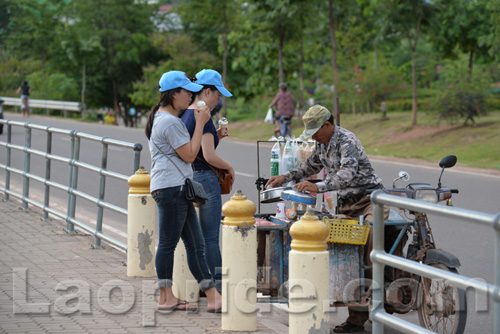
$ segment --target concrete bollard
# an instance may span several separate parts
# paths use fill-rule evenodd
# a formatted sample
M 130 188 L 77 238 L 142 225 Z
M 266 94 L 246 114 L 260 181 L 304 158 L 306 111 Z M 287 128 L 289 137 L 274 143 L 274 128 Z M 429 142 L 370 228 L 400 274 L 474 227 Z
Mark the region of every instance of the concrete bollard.
M 128 203 L 127 232 L 127 277 L 156 277 L 155 262 L 155 203 L 150 193 L 150 183 L 151 179 L 147 171 L 142 166 L 128 180 L 129 188 Z
M 329 255 L 326 242 L 329 232 L 328 227 L 315 216 L 312 209 L 308 209 L 303 217 L 291 226 L 290 233 L 292 239 L 289 257 L 289 334 L 315 333 L 320 334 L 329 334 Z
M 254 215 L 256 208 L 255 204 L 248 200 L 239 189 L 222 207 L 222 211 L 225 216 L 222 229 L 222 251 L 222 295 L 223 301 L 221 323 L 222 330 L 243 331 L 257 331 L 257 325 L 257 250 L 257 232 Z

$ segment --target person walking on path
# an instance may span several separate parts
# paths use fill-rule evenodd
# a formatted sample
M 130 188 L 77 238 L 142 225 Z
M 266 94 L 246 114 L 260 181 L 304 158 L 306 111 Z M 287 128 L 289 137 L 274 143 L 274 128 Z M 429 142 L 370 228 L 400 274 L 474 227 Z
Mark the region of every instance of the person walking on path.
M 222 278 L 221 273 L 222 262 L 219 244 L 219 235 L 222 212 L 221 214 L 222 203 L 221 192 L 219 184 L 218 176 L 212 168 L 228 170 L 232 177 L 233 183 L 235 178 L 235 173 L 231 163 L 223 159 L 215 152 L 220 140 L 228 135 L 226 129 L 225 133 L 221 133 L 221 129 L 216 130 L 213 122 L 207 122 L 204 126 L 201 147 L 192 165 L 194 170 L 194 180 L 201 183 L 204 187 L 209 197 L 206 203 L 199 206 L 199 214 L 200 222 L 204 237 L 206 249 L 206 256 L 210 271 L 215 280 L 217 290 L 221 291 Z M 231 97 L 232 95 L 225 87 L 222 81 L 221 76 L 218 72 L 210 69 L 206 69 L 197 73 L 194 79 L 195 82 L 204 87 L 199 91 L 194 93 L 193 99 L 190 106 L 182 114 L 181 118 L 192 137 L 198 124 L 195 113 L 197 103 L 202 100 L 205 103 L 211 111 L 219 104 L 220 96 Z
M 210 118 L 210 111 L 208 107 L 198 108 L 195 113 L 196 125 L 191 139 L 188 130 L 178 116 L 180 110 L 188 108 L 192 97 L 192 92 L 200 91 L 203 86 L 192 83 L 182 71 L 171 71 L 163 74 L 159 82 L 160 100 L 150 112 L 146 126 L 145 132 L 148 139 L 152 162 L 150 191 L 157 205 L 159 214 L 159 242 L 156 255 L 156 268 L 160 295 L 158 305 L 158 310 L 197 310 L 196 304 L 188 303 L 177 298 L 173 293 L 172 285 L 174 254 L 178 242 L 182 237 L 186 250 L 189 268 L 208 300 L 208 311 L 219 313 L 222 307 L 221 297 L 216 288 L 205 258 L 205 246 L 202 232 L 193 203 L 186 199 L 185 178 L 193 179 L 193 172 L 190 164 L 194 161 L 200 149 L 203 127 Z
M 367 193 L 367 189 L 383 189 L 381 178 L 376 175 L 372 166 L 359 139 L 351 132 L 334 124 L 334 117 L 328 109 L 320 105 L 314 105 L 307 111 L 303 117 L 305 128 L 302 136 L 306 138 L 312 137 L 318 144 L 308 159 L 296 168 L 290 170 L 280 175 L 271 177 L 265 186 L 278 187 L 292 180 L 298 180 L 318 173 L 324 168 L 327 176 L 324 181 L 316 183 L 306 181 L 298 183 L 294 186 L 298 191 L 325 192 L 334 190 L 338 191 L 338 205 L 339 213 L 352 217 L 364 216 L 366 221 L 373 221 L 373 205 Z M 349 307 L 349 316 L 346 321 L 333 329 L 333 333 L 350 333 L 364 330 L 364 324 L 369 318 L 368 307 Z M 367 265 L 371 266 L 369 255 L 373 247 L 372 240 L 372 232 L 371 229 L 367 243 L 364 248 L 364 258 Z M 367 270 L 365 274 L 367 278 L 371 278 L 371 270 Z M 389 213 L 389 208 L 385 207 L 385 219 Z
M 279 91 L 272 101 L 269 105 L 269 109 L 277 103 L 277 111 L 275 117 L 275 123 L 276 127 L 275 132 L 280 130 L 280 126 L 279 121 L 281 116 L 288 116 L 292 117 L 295 113 L 293 97 L 291 93 L 287 89 L 287 85 L 284 83 L 279 83 Z
M 23 81 L 21 85 L 17 90 L 17 94 L 21 94 L 21 110 L 22 116 L 24 116 L 28 117 L 29 115 L 29 98 L 31 90 L 26 80 L 23 80 Z

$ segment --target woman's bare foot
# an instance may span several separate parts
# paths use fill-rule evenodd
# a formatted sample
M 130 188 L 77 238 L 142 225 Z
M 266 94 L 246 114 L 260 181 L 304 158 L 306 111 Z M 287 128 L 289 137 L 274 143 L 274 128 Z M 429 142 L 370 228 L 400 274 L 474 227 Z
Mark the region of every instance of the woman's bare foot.
M 208 302 L 207 304 L 208 312 L 213 313 L 220 313 L 222 308 L 222 300 L 221 296 L 218 292 L 215 287 L 213 287 L 204 291 L 207 297 Z

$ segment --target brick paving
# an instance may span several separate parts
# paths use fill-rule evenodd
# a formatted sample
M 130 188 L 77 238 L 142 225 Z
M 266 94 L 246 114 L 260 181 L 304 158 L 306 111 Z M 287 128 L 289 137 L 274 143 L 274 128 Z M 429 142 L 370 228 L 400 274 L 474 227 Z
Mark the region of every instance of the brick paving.
M 81 234 L 69 235 L 61 232 L 66 223 L 59 220 L 42 220 L 42 214 L 36 209 L 23 211 L 18 201 L 5 202 L 0 194 L 0 333 L 156 333 L 178 334 L 195 333 L 223 333 L 231 331 L 222 331 L 220 314 L 207 313 L 206 298 L 200 299 L 198 312 L 155 312 L 157 303 L 155 294 L 155 279 L 130 278 L 126 276 L 125 254 L 108 246 L 103 249 L 92 249 L 93 237 Z M 282 314 L 273 312 L 271 306 L 271 312 L 259 313 L 256 333 L 289 333 Z

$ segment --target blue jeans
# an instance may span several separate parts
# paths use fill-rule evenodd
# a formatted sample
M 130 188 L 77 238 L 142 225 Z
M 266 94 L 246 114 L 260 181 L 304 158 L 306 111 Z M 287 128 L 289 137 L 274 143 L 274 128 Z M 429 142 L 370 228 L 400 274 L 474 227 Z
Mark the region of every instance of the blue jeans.
M 159 244 L 157 249 L 155 262 L 159 287 L 172 287 L 174 256 L 174 252 L 180 238 L 182 238 L 186 249 L 188 266 L 195 279 L 197 280 L 202 291 L 215 286 L 205 258 L 205 247 L 202 232 L 197 217 L 193 203 L 186 200 L 185 195 L 184 186 L 177 186 L 175 187 L 165 188 L 153 191 L 152 196 L 157 204 L 159 215 Z
M 210 271 L 215 281 L 217 290 L 221 291 L 222 288 L 221 283 L 221 269 L 222 265 L 221 254 L 219 244 L 219 235 L 221 220 L 221 210 L 222 204 L 220 188 L 217 175 L 211 170 L 200 170 L 194 173 L 194 180 L 201 183 L 204 187 L 209 198 L 204 205 L 199 206 L 199 213 L 200 223 L 204 238 L 206 250 L 205 254 Z

